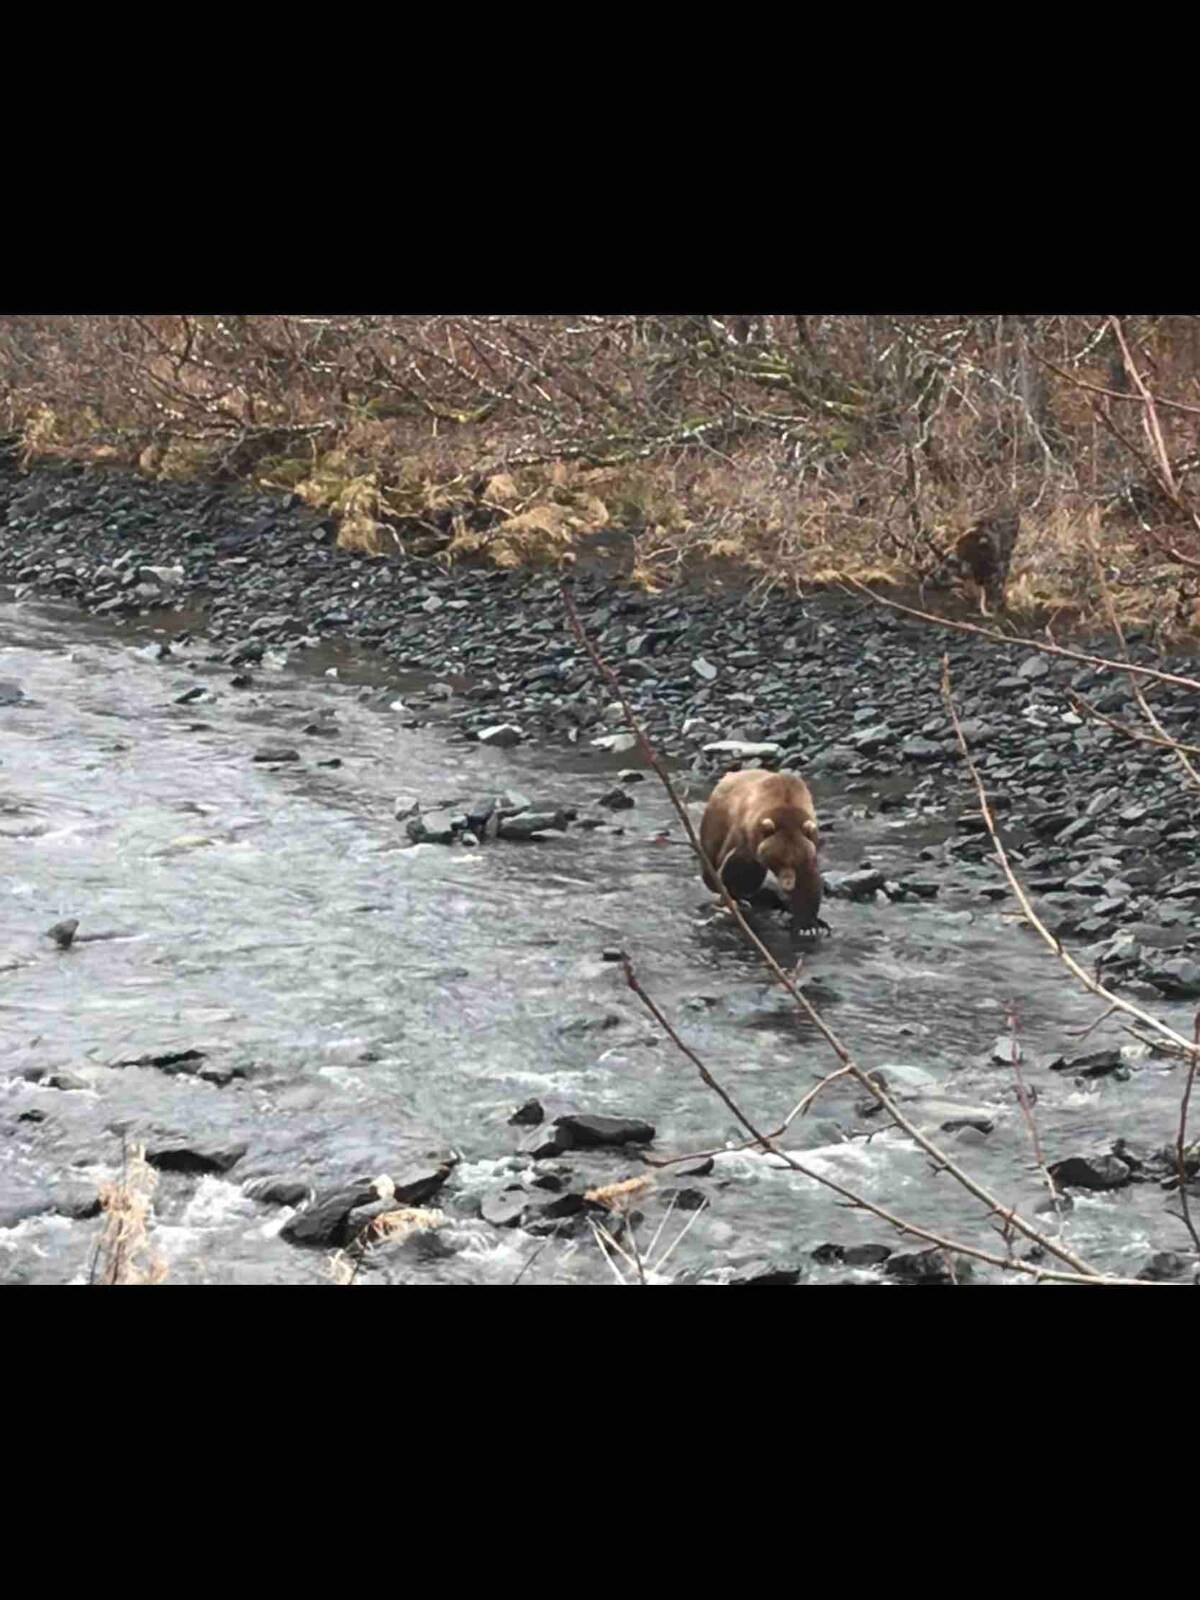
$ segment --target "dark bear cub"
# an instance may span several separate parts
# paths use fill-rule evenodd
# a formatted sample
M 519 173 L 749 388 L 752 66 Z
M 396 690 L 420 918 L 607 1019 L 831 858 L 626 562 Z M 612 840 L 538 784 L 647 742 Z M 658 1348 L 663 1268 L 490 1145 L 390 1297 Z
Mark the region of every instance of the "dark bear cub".
M 824 925 L 819 917 L 822 887 L 817 855 L 819 836 L 811 793 L 805 783 L 794 774 L 750 770 L 727 774 L 716 786 L 703 813 L 699 838 L 708 857 L 734 898 L 748 898 L 759 890 L 770 870 L 791 904 L 793 932 L 811 933 Z M 706 885 L 715 893 L 720 888 L 708 870 L 702 869 Z

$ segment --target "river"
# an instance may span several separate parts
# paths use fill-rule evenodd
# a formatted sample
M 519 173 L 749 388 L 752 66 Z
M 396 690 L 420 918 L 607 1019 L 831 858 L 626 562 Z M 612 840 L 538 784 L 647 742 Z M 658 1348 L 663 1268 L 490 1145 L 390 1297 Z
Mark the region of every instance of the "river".
M 40 603 L 0 604 L 0 678 L 20 684 L 24 699 L 0 706 L 0 1049 L 4 1054 L 0 1281 L 87 1282 L 99 1223 L 47 1209 L 64 1195 L 86 1195 L 120 1169 L 122 1138 L 236 1140 L 248 1149 L 226 1174 L 162 1174 L 154 1200 L 153 1242 L 171 1282 L 324 1282 L 329 1254 L 280 1237 L 291 1211 L 245 1195 L 253 1177 L 296 1175 L 321 1190 L 442 1148 L 456 1156 L 436 1234 L 389 1250 L 357 1282 L 611 1283 L 615 1271 L 588 1230 L 538 1237 L 482 1219 L 480 1201 L 531 1171 L 512 1112 L 525 1101 L 644 1119 L 656 1127 L 653 1154 L 706 1150 L 743 1137 L 730 1114 L 652 1022 L 605 951 L 624 946 L 656 1003 L 761 1126 L 774 1125 L 835 1062 L 727 925 L 715 921 L 676 821 L 655 779 L 631 785 L 632 810 L 595 814 L 595 800 L 635 757 L 524 745 L 503 751 L 456 738 L 453 700 L 426 726 L 406 727 L 405 701 L 429 683 L 349 645 L 269 660 L 239 689 L 202 640 L 178 643 L 187 616 L 159 616 L 125 629 Z M 1030 1215 L 1045 1195 L 1009 1066 L 991 1056 L 1013 1002 L 1046 1159 L 1102 1150 L 1118 1137 L 1157 1148 L 1175 1137 L 1181 1077 L 1177 1063 L 1152 1056 L 1109 1018 L 1080 1040 L 1101 1010 L 1013 918 L 994 869 L 936 861 L 937 898 L 896 905 L 827 901 L 833 935 L 804 957 L 809 993 L 866 1068 L 881 1068 L 915 1120 L 1007 1203 Z M 889 1281 L 879 1269 L 813 1259 L 819 1246 L 879 1243 L 902 1255 L 919 1247 L 825 1189 L 749 1152 L 724 1152 L 708 1174 L 676 1180 L 663 1170 L 642 1200 L 639 1236 L 653 1266 L 687 1225 L 656 1280 L 721 1282 L 797 1268 L 806 1281 Z M 783 1143 L 863 1196 L 958 1240 L 999 1246 L 980 1206 L 901 1134 L 864 1115 L 862 1089 L 837 1083 L 792 1127 Z M 604 817 L 607 825 L 526 842 L 411 846 L 393 812 L 397 792 L 420 795 L 425 809 L 509 790 Z M 1188 1242 L 1155 1181 L 1103 1193 L 1078 1192 L 1063 1224 L 1070 1247 L 1104 1270 L 1132 1276 L 1154 1252 Z M 870 795 L 814 786 L 826 831 L 825 865 L 844 872 L 868 860 L 891 875 L 926 868 L 948 829 L 908 808 L 869 812 Z M 1128 1071 L 1088 1081 L 1044 1070 L 1047 1056 L 1124 1044 Z M 634 1155 L 613 1150 L 566 1161 L 566 1180 L 613 1181 L 646 1171 Z M 222 1081 L 125 1061 L 187 1051 L 238 1074 Z M 60 951 L 44 933 L 68 916 L 80 919 L 75 945 Z M 299 760 L 264 765 L 253 754 L 274 740 L 298 750 Z M 1190 1033 L 1191 1008 L 1163 1003 L 1158 1013 Z M 787 950 L 782 921 L 769 938 Z

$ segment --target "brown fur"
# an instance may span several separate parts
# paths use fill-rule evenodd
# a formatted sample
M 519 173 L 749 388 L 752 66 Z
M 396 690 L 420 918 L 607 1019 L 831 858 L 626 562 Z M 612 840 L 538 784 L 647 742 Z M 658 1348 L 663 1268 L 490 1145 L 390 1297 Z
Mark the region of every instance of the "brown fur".
M 761 888 L 768 870 L 773 873 L 792 906 L 794 927 L 816 927 L 821 900 L 821 878 L 817 858 L 819 837 L 812 797 L 805 782 L 794 774 L 749 770 L 728 773 L 715 787 L 701 820 L 700 839 L 706 854 L 735 898 L 747 898 Z M 716 893 L 719 886 L 706 868 L 702 871 L 707 886 Z

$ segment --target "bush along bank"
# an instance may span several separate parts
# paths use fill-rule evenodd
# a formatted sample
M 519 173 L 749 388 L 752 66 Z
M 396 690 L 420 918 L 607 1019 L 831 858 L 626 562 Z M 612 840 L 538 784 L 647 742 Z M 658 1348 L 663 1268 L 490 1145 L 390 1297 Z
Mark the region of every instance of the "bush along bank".
M 827 792 L 860 790 L 866 803 L 949 817 L 950 837 L 926 848 L 922 871 L 901 884 L 872 869 L 828 877 L 830 893 L 885 902 L 935 894 L 944 867 L 978 871 L 991 849 L 940 698 L 940 658 L 948 650 L 958 713 L 1023 878 L 1049 927 L 1085 950 L 1108 982 L 1147 996 L 1200 997 L 1199 866 L 1200 793 L 1187 787 L 1169 751 L 1133 741 L 1074 710 L 1072 693 L 1108 717 L 1137 724 L 1137 710 L 1126 675 L 929 627 L 835 593 L 804 598 L 719 592 L 648 594 L 581 572 L 574 588 L 583 621 L 661 752 L 704 781 L 735 765 L 796 766 Z M 542 571 L 453 570 L 401 554 L 368 557 L 338 548 L 334 523 L 295 499 L 220 487 L 154 482 L 114 470 L 41 468 L 0 479 L 0 578 L 20 597 L 71 602 L 99 616 L 122 620 L 174 607 L 192 612 L 232 677 L 277 648 L 297 651 L 325 639 L 345 638 L 376 649 L 400 668 L 421 668 L 463 687 L 407 700 L 417 716 L 425 705 L 461 737 L 503 744 L 548 737 L 622 754 L 633 742 L 566 625 L 557 577 Z M 1163 725 L 1180 740 L 1200 743 L 1200 693 L 1155 683 L 1149 692 Z M 1158 659 L 1158 666 L 1189 673 L 1190 663 Z

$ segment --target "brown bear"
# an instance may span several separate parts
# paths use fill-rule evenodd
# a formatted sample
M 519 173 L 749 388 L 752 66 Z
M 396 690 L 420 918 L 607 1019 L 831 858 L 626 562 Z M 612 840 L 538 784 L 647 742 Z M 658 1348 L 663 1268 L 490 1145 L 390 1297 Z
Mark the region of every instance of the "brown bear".
M 791 903 L 793 932 L 812 933 L 824 925 L 818 915 L 823 887 L 817 859 L 819 836 L 811 793 L 802 779 L 792 773 L 743 770 L 727 774 L 715 787 L 703 814 L 699 835 L 705 852 L 733 898 L 748 898 L 759 890 L 770 870 Z M 720 888 L 707 868 L 701 868 L 705 883 L 715 893 Z

